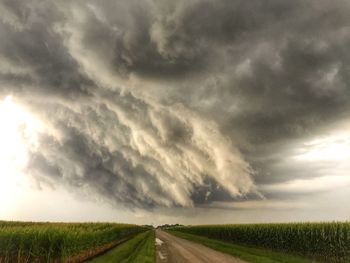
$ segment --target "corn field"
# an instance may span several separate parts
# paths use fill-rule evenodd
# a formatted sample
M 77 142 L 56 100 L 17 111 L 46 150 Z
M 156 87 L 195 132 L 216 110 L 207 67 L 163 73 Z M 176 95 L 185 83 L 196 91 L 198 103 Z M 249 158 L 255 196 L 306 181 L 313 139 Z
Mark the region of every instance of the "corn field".
M 124 224 L 102 223 L 42 223 L 20 222 L 10 222 L 0 221 L 0 263 L 25 262 L 79 262 L 79 255 L 92 255 L 97 251 L 107 245 L 140 232 L 147 230 L 146 227 Z
M 263 248 L 282 251 L 288 253 L 306 256 L 322 262 L 350 262 L 350 223 L 341 223 L 335 222 L 333 223 L 299 223 L 277 224 L 263 224 L 229 225 L 216 225 L 177 227 L 171 229 L 173 230 L 220 240 L 250 246 Z

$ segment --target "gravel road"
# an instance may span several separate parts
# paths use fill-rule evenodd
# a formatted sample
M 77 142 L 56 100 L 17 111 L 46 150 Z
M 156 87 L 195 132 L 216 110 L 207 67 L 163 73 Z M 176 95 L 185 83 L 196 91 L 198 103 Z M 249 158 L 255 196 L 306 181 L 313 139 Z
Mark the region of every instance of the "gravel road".
M 209 248 L 197 243 L 186 240 L 175 236 L 160 230 L 156 230 L 156 239 L 157 259 L 157 263 L 246 263 L 245 261 L 235 258 L 227 254 L 222 253 Z

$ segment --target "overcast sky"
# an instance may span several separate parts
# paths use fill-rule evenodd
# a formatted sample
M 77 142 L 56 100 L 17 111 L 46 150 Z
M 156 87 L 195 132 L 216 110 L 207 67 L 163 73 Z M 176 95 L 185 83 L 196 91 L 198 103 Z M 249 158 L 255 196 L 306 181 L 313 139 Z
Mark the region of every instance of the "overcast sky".
M 271 0 L 152 0 L 78 0 L 72 1 L 0 0 L 0 149 L 0 182 L 3 191 L 0 213 L 2 219 L 72 221 L 101 220 L 156 224 L 177 222 L 186 223 L 272 222 L 310 220 L 350 220 L 350 51 L 350 2 L 346 0 L 295 0 L 291 1 Z

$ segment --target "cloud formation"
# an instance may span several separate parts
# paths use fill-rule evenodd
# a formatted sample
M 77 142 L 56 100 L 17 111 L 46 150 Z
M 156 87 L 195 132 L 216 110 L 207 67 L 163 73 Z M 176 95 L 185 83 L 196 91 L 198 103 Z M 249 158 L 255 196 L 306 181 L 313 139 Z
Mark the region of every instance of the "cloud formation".
M 39 148 L 32 150 L 27 172 L 41 182 L 64 185 L 70 189 L 95 193 L 112 203 L 144 208 L 155 207 L 192 206 L 209 202 L 261 198 L 261 193 L 268 196 L 274 187 L 267 184 L 282 184 L 288 181 L 308 178 L 313 165 L 305 167 L 296 174 L 290 171 L 287 162 L 294 153 L 295 146 L 312 137 L 328 131 L 331 127 L 347 120 L 350 112 L 348 87 L 350 58 L 347 51 L 350 41 L 350 4 L 346 1 L 272 1 L 230 1 L 226 0 L 161 1 L 25 1 L 1 0 L 0 5 L 0 36 L 5 36 L 0 43 L 0 96 L 11 95 L 46 124 L 46 129 L 39 137 Z M 326 176 L 315 171 L 314 177 Z

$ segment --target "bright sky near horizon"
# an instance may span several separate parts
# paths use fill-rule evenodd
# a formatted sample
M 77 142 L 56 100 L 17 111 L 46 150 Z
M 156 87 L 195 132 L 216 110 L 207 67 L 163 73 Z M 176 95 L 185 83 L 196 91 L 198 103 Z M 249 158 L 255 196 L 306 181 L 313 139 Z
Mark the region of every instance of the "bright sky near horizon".
M 0 157 L 0 220 L 79 221 L 113 221 L 146 224 L 182 223 L 186 224 L 350 220 L 350 79 L 349 75 L 350 59 L 347 50 L 350 43 L 350 2 L 342 0 L 331 2 L 325 0 L 280 2 L 276 0 L 258 1 L 227 0 L 163 1 L 47 1 L 0 1 Z

